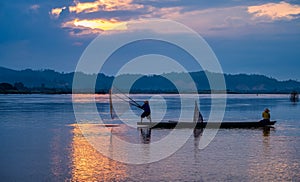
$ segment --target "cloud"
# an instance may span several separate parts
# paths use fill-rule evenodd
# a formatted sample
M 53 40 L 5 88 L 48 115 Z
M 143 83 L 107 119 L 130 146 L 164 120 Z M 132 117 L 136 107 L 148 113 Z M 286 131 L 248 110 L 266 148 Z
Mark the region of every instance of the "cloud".
M 34 4 L 35 5 L 31 5 L 29 9 L 32 10 L 37 11 L 40 7 L 40 5 Z
M 187 6 L 163 7 L 156 7 L 153 5 L 147 5 L 137 4 L 132 0 L 98 0 L 91 2 L 80 2 L 75 0 L 73 6 L 67 6 L 69 12 L 78 14 L 71 20 L 62 24 L 62 28 L 69 28 L 71 31 L 70 35 L 82 35 L 103 33 L 103 31 L 110 30 L 119 25 L 115 23 L 121 19 L 128 21 L 134 20 L 138 21 L 147 18 L 161 18 L 175 20 L 197 29 L 203 30 L 207 32 L 211 28 L 219 29 L 221 25 L 222 29 L 225 23 L 224 18 L 224 12 L 228 13 L 232 13 L 232 11 L 241 8 L 214 8 L 202 10 L 197 9 L 186 11 Z M 51 15 L 57 18 L 65 7 L 59 8 L 52 9 Z M 92 19 L 91 17 L 96 11 L 102 15 L 101 19 Z M 108 24 L 104 24 L 100 21 L 109 22 L 114 22 L 115 26 Z M 125 14 L 120 14 L 119 10 L 127 10 Z M 80 20 L 80 16 L 84 16 L 85 20 Z M 174 33 L 175 31 L 170 29 L 170 33 Z M 178 0 L 168 0 L 169 2 Z M 110 12 L 109 15 L 104 12 Z M 221 14 L 217 11 L 223 12 Z M 138 11 L 142 9 L 144 11 Z M 245 8 L 243 10 L 245 13 Z
M 27 9 L 26 7 L 26 12 L 29 13 L 38 13 L 40 8 L 41 8 L 41 6 L 37 4 L 32 4 L 34 5 L 30 5 Z
M 227 37 L 225 36 L 237 37 L 252 34 L 252 35 L 263 34 L 274 34 L 286 32 L 292 33 L 290 28 L 292 26 L 296 27 L 295 23 L 286 24 L 286 27 L 276 28 L 279 25 L 273 20 L 281 19 L 288 23 L 293 19 L 297 18 L 296 14 L 300 14 L 299 5 L 293 5 L 283 2 L 277 4 L 271 3 L 258 6 L 245 6 L 247 5 L 237 6 L 221 7 L 215 8 L 197 9 L 186 11 L 186 7 L 156 8 L 149 17 L 154 16 L 174 20 L 184 24 L 203 35 Z M 258 24 L 262 22 L 271 22 L 268 24 Z M 269 16 L 263 15 L 265 14 L 271 15 Z M 248 9 L 252 10 L 250 13 Z
M 76 46 L 82 46 L 84 44 L 81 42 L 75 42 L 71 45 Z
M 293 5 L 283 1 L 279 2 L 281 3 L 269 3 L 261 5 L 255 6 L 249 6 L 247 10 L 249 14 L 250 13 L 254 15 L 253 16 L 256 18 L 268 18 L 271 20 L 281 20 L 279 19 L 291 20 L 299 17 L 300 16 L 296 16 L 300 14 L 300 6 L 298 5 Z
M 63 10 L 67 8 L 65 7 L 61 7 L 63 8 L 56 8 L 52 9 L 50 13 L 54 18 L 58 18 Z
M 85 13 L 96 12 L 100 10 L 101 2 L 102 1 L 88 2 L 81 3 L 77 1 L 75 1 L 75 6 L 69 6 L 69 11 L 72 12 L 78 13 L 85 12 Z
M 102 31 L 115 30 L 126 30 L 127 28 L 127 23 L 125 22 L 118 21 L 114 19 L 109 20 L 103 19 L 81 19 L 83 20 L 77 19 L 73 19 L 75 20 L 68 21 L 62 24 L 62 27 L 65 28 L 70 28 L 71 30 L 70 34 L 74 36 L 78 36 L 94 34 L 98 34 L 104 32 Z
M 82 3 L 78 1 L 73 2 L 76 4 L 73 6 L 69 6 L 69 10 L 70 12 L 81 13 L 89 13 L 101 11 L 107 11 L 126 10 L 135 10 L 145 7 L 142 5 L 138 4 L 134 4 L 132 0 L 97 0 L 93 2 L 82 2 Z
M 126 27 L 124 22 L 135 21 L 139 21 L 145 18 L 160 18 L 173 20 L 184 24 L 195 30 L 199 33 L 204 35 L 223 36 L 231 36 L 244 35 L 254 33 L 263 33 L 262 29 L 266 32 L 272 29 L 272 34 L 279 30 L 272 28 L 276 27 L 276 23 L 265 25 L 257 24 L 261 22 L 272 22 L 277 19 L 290 20 L 296 18 L 300 11 L 298 5 L 292 5 L 285 2 L 275 3 L 270 3 L 254 6 L 243 5 L 201 9 L 190 5 L 176 6 L 169 3 L 164 4 L 164 6 L 155 6 L 155 4 L 143 4 L 143 0 L 140 4 L 133 0 L 95 0 L 91 2 L 81 2 L 75 0 L 71 6 L 52 9 L 51 14 L 57 19 L 63 10 L 64 9 L 69 9 L 68 13 L 74 13 L 70 16 L 71 20 L 61 24 L 63 28 L 69 28 L 70 34 L 76 36 L 83 35 L 104 33 L 104 31 L 112 30 L 118 27 Z M 168 29 L 166 33 L 174 33 L 174 30 Z M 123 28 L 119 29 L 120 30 L 126 30 Z M 167 0 L 170 2 L 174 0 Z
M 56 8 L 52 9 L 50 13 L 54 18 L 58 18 L 63 10 L 68 8 L 69 13 L 81 14 L 76 16 L 70 20 L 66 22 L 62 23 L 62 27 L 70 29 L 70 35 L 76 36 L 102 33 L 109 30 L 126 30 L 126 22 L 123 22 L 116 20 L 121 18 L 116 15 L 112 15 L 112 17 L 93 18 L 89 17 L 89 13 L 101 12 L 102 13 L 106 12 L 119 11 L 131 11 L 136 12 L 137 10 L 146 7 L 143 5 L 134 3 L 133 0 L 98 0 L 91 2 L 79 2 L 78 0 L 74 0 L 74 5 L 69 6 L 60 8 Z M 80 16 L 85 16 L 85 19 L 80 19 Z M 129 17 L 128 20 L 133 17 Z
M 61 15 L 60 14 L 64 9 L 68 8 L 68 9 L 70 13 L 83 14 L 93 13 L 103 11 L 101 12 L 121 11 L 127 11 L 131 10 L 132 11 L 136 11 L 145 7 L 144 5 L 140 4 L 136 4 L 131 0 L 98 0 L 91 2 L 79 2 L 78 0 L 74 0 L 73 5 L 72 5 L 65 7 L 59 8 L 55 8 L 51 10 L 50 14 L 56 18 L 57 18 Z
M 173 7 L 163 8 L 149 7 L 148 10 L 150 12 L 142 16 L 145 18 L 163 18 L 174 19 L 180 17 L 182 15 L 181 12 L 183 9 L 183 7 Z
M 198 32 L 198 33 L 208 35 L 218 35 L 227 36 L 231 34 L 234 35 L 245 25 L 251 24 L 251 16 L 247 12 L 245 6 L 237 6 L 233 7 L 211 8 L 200 10 L 184 11 L 183 8 L 176 7 L 172 8 L 164 8 L 155 13 L 160 15 L 163 18 L 174 20 L 186 25 L 186 26 L 190 27 Z

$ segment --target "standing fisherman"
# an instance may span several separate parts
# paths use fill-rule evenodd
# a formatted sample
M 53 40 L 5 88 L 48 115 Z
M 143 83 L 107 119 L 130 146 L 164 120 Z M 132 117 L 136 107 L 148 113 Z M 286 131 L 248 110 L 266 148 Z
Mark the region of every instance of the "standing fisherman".
M 144 111 L 141 115 L 141 123 L 143 119 L 143 118 L 148 117 L 146 118 L 150 119 L 150 123 L 151 121 L 151 117 L 150 116 L 151 112 L 149 104 L 149 103 L 147 100 L 143 102 L 145 103 L 141 106 L 139 108 L 143 109 Z

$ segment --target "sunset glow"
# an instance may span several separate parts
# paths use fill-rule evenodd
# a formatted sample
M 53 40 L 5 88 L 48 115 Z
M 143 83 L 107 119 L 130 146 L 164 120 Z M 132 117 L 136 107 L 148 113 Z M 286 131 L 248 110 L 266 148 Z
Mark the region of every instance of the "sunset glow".
M 81 32 L 77 33 L 71 33 L 71 35 L 81 35 L 92 34 L 96 34 L 100 33 L 104 31 L 115 30 L 126 30 L 127 28 L 127 22 L 120 22 L 116 20 L 112 19 L 111 20 L 99 19 L 87 19 L 79 20 L 81 19 L 76 19 L 64 23 L 63 22 L 62 27 L 66 28 L 77 29 L 83 30 Z
M 109 21 L 101 19 L 87 20 L 89 19 L 81 20 L 75 19 L 74 21 L 74 25 L 77 26 L 87 27 L 87 28 L 104 30 L 111 30 L 115 29 L 120 30 L 125 30 L 126 28 L 126 23 L 122 22 L 119 22 L 112 20 Z

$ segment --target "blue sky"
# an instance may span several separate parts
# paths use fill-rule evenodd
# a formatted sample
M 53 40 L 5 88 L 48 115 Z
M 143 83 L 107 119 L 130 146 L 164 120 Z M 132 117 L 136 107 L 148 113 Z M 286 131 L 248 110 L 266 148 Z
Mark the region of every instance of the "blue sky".
M 282 1 L 258 0 L 221 0 L 217 1 L 197 0 L 114 0 L 92 0 L 48 1 L 22 0 L 11 1 L 5 0 L 0 2 L 0 66 L 16 69 L 53 69 L 66 72 L 74 71 L 78 60 L 88 44 L 98 35 L 110 30 L 112 26 L 122 25 L 131 20 L 139 20 L 147 18 L 161 18 L 173 20 L 182 23 L 196 31 L 208 42 L 218 58 L 225 73 L 235 73 L 264 74 L 281 80 L 290 79 L 300 80 L 300 1 L 296 0 Z

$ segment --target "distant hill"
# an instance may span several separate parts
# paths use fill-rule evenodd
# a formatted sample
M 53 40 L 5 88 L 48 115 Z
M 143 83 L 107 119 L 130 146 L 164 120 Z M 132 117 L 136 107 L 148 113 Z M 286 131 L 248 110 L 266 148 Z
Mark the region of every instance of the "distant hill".
M 21 82 L 26 86 L 30 88 L 35 87 L 39 87 L 42 85 L 53 88 L 71 87 L 73 78 L 73 73 L 60 73 L 53 70 L 33 70 L 29 69 L 18 71 L 0 67 L 0 82 L 5 82 L 13 84 L 16 82 Z
M 118 82 L 121 89 L 126 87 L 128 83 L 128 80 L 132 80 L 138 78 L 131 88 L 131 92 L 136 93 L 178 93 L 174 83 L 188 93 L 193 82 L 187 82 L 187 79 L 183 79 L 188 75 L 185 73 L 170 73 L 159 75 L 139 75 L 131 74 L 121 75 L 116 78 L 102 74 L 94 75 L 88 75 L 83 73 L 79 73 L 80 78 L 87 80 L 87 84 L 82 86 L 82 90 L 89 90 L 88 80 L 97 77 L 96 86 L 96 92 L 107 93 L 114 80 Z M 60 73 L 53 70 L 33 70 L 29 69 L 18 71 L 1 67 L 0 68 L 0 83 L 7 83 L 12 85 L 17 91 L 19 87 L 24 91 L 34 93 L 44 92 L 49 93 L 70 93 L 72 90 L 72 85 L 74 73 Z M 256 75 L 238 74 L 234 75 L 230 74 L 225 74 L 226 87 L 228 92 L 237 93 L 289 93 L 293 91 L 300 91 L 300 82 L 293 80 L 281 81 L 262 75 Z M 191 72 L 190 75 L 196 84 L 197 88 L 199 92 L 210 92 L 209 83 L 206 76 L 208 74 L 217 79 L 217 78 L 222 75 L 215 73 L 201 71 L 197 72 Z M 172 83 L 167 79 L 165 78 L 172 78 Z M 11 88 L 4 84 L 3 88 Z

